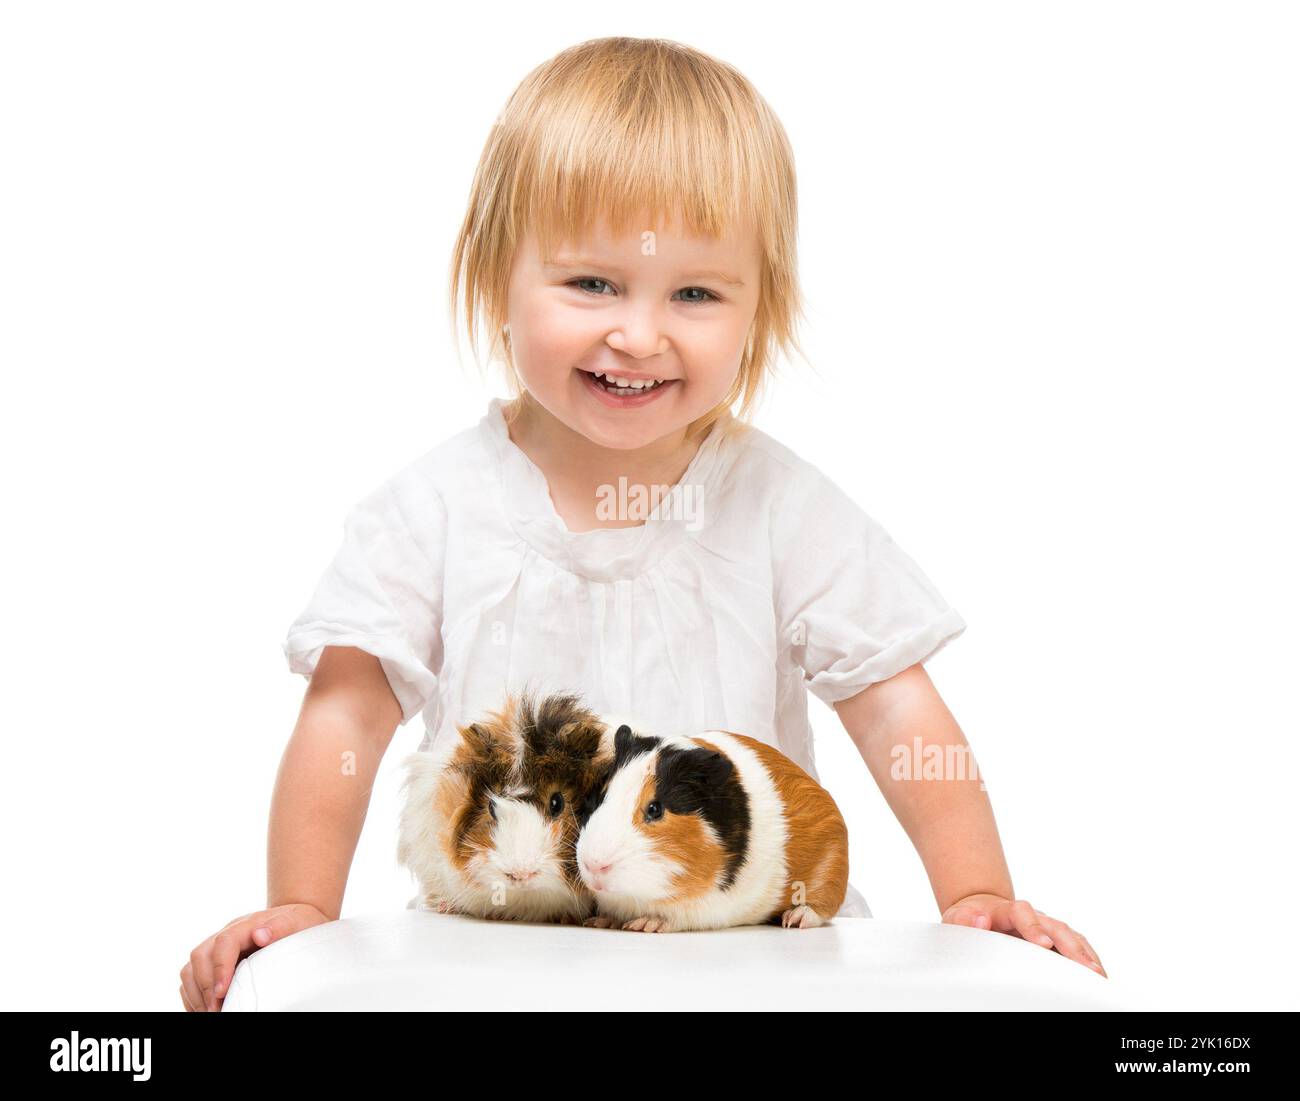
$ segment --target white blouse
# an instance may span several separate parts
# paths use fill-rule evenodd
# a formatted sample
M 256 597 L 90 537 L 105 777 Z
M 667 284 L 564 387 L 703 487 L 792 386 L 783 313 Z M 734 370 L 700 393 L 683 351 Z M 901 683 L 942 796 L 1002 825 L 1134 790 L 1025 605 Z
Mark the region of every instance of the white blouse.
M 806 693 L 831 705 L 934 655 L 965 630 L 965 622 L 888 533 L 818 469 L 757 428 L 739 424 L 729 415 L 716 423 L 681 477 L 639 526 L 572 533 L 555 511 L 543 473 L 508 436 L 501 398 L 493 398 L 483 419 L 408 464 L 353 505 L 346 518 L 342 543 L 282 645 L 291 671 L 310 677 L 326 645 L 357 647 L 378 657 L 402 710 L 402 721 L 424 717 L 423 751 L 520 690 L 578 692 L 590 709 L 657 734 L 731 730 L 771 743 L 816 778 Z M 870 916 L 865 902 L 851 885 L 842 915 Z

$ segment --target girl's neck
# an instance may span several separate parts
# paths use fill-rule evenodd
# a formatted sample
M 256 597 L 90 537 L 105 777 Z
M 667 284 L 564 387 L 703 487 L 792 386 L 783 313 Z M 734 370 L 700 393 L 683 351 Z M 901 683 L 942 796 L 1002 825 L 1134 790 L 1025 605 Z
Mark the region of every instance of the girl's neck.
M 512 420 L 507 420 L 509 437 L 545 475 L 553 505 L 570 530 L 576 532 L 599 528 L 640 526 L 645 517 L 631 516 L 612 519 L 598 516 L 597 507 L 603 486 L 618 487 L 620 478 L 626 479 L 626 486 L 674 486 L 683 476 L 702 443 L 701 434 L 688 439 L 685 428 L 644 447 L 628 450 L 605 448 L 565 425 L 537 403 L 526 398 L 512 403 L 520 410 Z

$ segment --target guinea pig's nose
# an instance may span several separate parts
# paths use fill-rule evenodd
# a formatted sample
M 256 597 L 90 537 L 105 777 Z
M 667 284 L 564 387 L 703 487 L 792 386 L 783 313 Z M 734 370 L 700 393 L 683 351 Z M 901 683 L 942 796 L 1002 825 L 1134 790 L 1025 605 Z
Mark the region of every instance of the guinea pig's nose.
M 512 881 L 518 883 L 526 882 L 537 875 L 536 870 L 524 869 L 518 869 L 507 871 L 507 877 Z
M 594 877 L 598 877 L 609 871 L 613 863 L 599 863 L 589 858 L 584 858 L 583 863 L 587 871 Z

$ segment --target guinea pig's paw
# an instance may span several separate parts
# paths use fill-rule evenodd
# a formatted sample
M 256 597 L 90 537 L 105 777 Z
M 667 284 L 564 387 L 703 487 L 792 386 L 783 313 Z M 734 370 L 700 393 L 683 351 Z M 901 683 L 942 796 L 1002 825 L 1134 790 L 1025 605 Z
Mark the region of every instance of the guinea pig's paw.
M 599 928 L 610 928 L 613 924 L 613 920 L 607 916 L 597 915 L 585 919 L 582 923 L 584 927 Z
M 824 920 L 814 909 L 806 905 L 800 905 L 787 910 L 782 914 L 781 921 L 782 928 L 813 928 L 824 924 Z
M 625 930 L 651 933 L 660 932 L 671 932 L 674 928 L 667 919 L 646 916 L 633 919 L 623 924 L 621 928 Z

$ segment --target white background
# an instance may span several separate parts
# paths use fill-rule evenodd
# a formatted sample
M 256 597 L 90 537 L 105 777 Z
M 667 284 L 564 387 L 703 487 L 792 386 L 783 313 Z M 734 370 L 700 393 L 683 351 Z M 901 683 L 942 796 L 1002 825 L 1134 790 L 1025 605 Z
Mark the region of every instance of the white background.
M 482 142 L 511 89 L 530 69 L 569 44 L 608 33 L 676 38 L 739 66 L 782 117 L 798 157 L 809 359 L 786 368 L 756 423 L 828 471 L 916 558 L 970 627 L 927 667 L 979 755 L 1019 895 L 1086 933 L 1113 976 L 1172 1008 L 1296 1008 L 1297 559 L 1295 434 L 1300 236 L 1296 8 L 1268 3 L 712 3 L 697 5 L 155 3 L 7 4 L 0 8 L 0 452 L 4 471 L 3 611 L 5 1009 L 180 1008 L 177 973 L 194 945 L 233 917 L 264 906 L 267 811 L 276 769 L 306 682 L 288 673 L 279 644 L 338 544 L 347 507 L 406 462 L 480 417 L 500 380 L 457 365 L 443 298 L 446 267 Z M 925 873 L 832 712 L 812 698 L 820 770 L 851 822 L 854 876 L 879 918 L 938 920 Z M 401 728 L 383 765 L 345 900 L 344 916 L 403 907 L 411 880 L 394 862 L 396 761 L 419 743 L 418 721 Z

